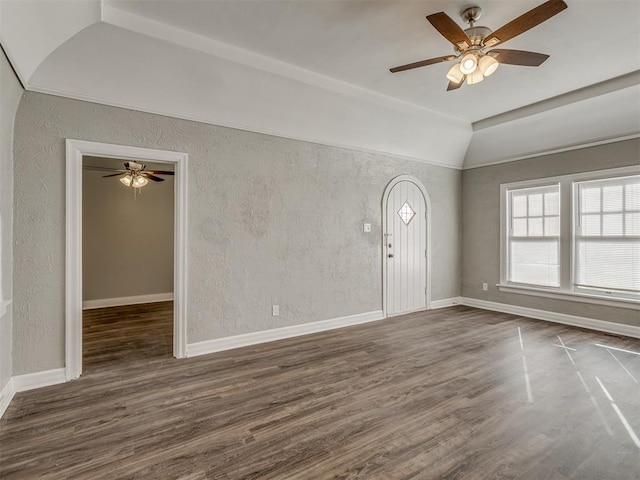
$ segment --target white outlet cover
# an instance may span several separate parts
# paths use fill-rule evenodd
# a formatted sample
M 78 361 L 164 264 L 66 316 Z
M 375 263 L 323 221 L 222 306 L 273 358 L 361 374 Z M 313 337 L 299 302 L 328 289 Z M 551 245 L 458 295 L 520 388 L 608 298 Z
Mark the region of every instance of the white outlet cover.
M 371 232 L 371 224 L 369 223 L 364 223 L 364 232 L 366 233 Z

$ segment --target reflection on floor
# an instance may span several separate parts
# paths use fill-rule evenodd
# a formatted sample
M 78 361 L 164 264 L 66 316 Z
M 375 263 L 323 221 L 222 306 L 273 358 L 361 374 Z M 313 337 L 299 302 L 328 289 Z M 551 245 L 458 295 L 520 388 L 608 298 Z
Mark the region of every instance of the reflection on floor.
M 38 478 L 63 479 L 77 478 L 212 479 L 502 479 L 535 480 L 598 479 L 637 480 L 640 469 L 640 341 L 467 307 L 454 307 L 391 318 L 383 321 L 183 360 L 165 358 L 97 370 L 69 383 L 17 394 L 0 424 L 0 477 L 4 479 Z
M 172 356 L 173 320 L 173 301 L 85 310 L 83 314 L 83 373 L 89 373 L 98 369 L 115 368 L 137 362 Z

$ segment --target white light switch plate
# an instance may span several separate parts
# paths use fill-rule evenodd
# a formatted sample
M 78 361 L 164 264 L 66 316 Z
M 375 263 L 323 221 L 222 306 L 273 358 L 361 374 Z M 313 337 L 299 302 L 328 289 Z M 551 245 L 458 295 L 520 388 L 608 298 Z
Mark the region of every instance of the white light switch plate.
M 273 305 L 272 308 L 272 316 L 279 316 L 279 305 Z
M 365 223 L 364 226 L 364 232 L 366 233 L 371 232 L 371 224 L 369 223 Z

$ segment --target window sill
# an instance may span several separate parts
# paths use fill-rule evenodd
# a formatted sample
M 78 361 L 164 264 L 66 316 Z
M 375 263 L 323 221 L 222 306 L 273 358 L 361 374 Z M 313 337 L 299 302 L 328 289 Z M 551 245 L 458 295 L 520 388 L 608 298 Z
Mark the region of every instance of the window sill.
M 583 303 L 587 303 L 599 305 L 636 310 L 640 310 L 640 301 L 631 299 L 615 298 L 580 293 L 549 289 L 540 287 L 535 287 L 507 284 L 496 284 L 500 291 L 508 293 L 514 293 L 563 300 Z

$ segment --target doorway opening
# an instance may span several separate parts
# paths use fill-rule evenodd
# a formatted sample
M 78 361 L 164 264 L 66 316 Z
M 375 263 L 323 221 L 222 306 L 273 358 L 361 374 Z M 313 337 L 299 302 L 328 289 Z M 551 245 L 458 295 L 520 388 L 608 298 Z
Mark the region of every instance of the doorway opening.
M 67 140 L 66 237 L 66 375 L 68 380 L 79 377 L 84 366 L 95 369 L 117 363 L 167 356 L 184 357 L 186 348 L 185 272 L 186 268 L 186 170 L 187 154 L 183 153 L 73 140 Z
M 430 308 L 431 294 L 431 258 L 430 237 L 431 205 L 429 196 L 423 184 L 415 177 L 408 175 L 395 177 L 387 186 L 382 198 L 383 238 L 383 309 L 385 316 L 399 315 Z
M 83 156 L 82 203 L 82 261 L 83 323 L 82 327 L 83 363 L 85 371 L 107 368 L 142 360 L 150 360 L 171 357 L 173 352 L 174 204 L 174 164 L 131 162 L 120 159 Z

